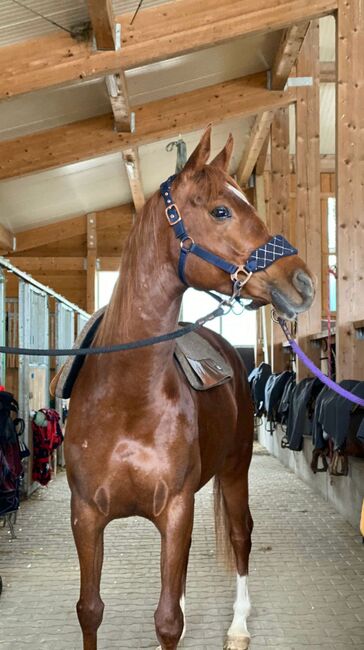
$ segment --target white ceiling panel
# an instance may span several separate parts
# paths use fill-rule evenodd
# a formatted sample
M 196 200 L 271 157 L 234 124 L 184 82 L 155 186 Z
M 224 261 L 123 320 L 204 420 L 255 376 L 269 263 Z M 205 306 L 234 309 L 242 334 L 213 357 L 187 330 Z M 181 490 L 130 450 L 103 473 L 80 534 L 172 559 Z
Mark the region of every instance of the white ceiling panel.
M 88 12 L 86 6 L 86 0 L 20 0 L 22 7 L 12 0 L 0 0 L 0 46 L 3 46 L 44 35 L 57 31 L 60 29 L 46 20 L 48 17 L 69 31 L 73 25 L 88 19 Z M 39 17 L 33 13 L 29 9 L 41 14 L 44 18 Z
M 0 140 L 14 139 L 23 135 L 45 130 L 65 124 L 85 119 L 110 112 L 110 103 L 104 80 L 95 80 L 63 88 L 52 88 L 18 97 L 0 103 Z
M 73 215 L 82 214 L 129 202 L 131 198 L 129 186 L 121 156 L 121 154 L 115 154 L 58 169 L 36 174 L 19 179 L 13 179 L 0 183 L 0 222 L 15 231 L 56 221 Z
M 224 81 L 266 70 L 270 68 L 281 37 L 281 31 L 267 34 L 259 34 L 232 41 L 222 45 L 178 57 L 173 59 L 134 69 L 127 72 L 128 88 L 131 103 L 135 105 L 144 103 Z
M 131 195 L 127 178 L 120 154 L 115 154 L 21 178 L 0 182 L 0 222 L 15 231 L 55 221 L 75 215 L 103 209 L 131 201 Z M 174 172 L 176 160 L 175 150 L 171 153 L 166 152 L 165 147 L 169 140 L 142 146 L 139 150 L 143 186 L 146 196 L 152 194 L 164 179 Z M 233 132 L 235 145 L 232 169 L 235 169 L 250 131 L 252 120 L 235 120 L 216 126 L 213 130 L 212 155 L 216 155 L 226 142 L 229 132 Z M 189 155 L 196 146 L 202 131 L 185 135 Z

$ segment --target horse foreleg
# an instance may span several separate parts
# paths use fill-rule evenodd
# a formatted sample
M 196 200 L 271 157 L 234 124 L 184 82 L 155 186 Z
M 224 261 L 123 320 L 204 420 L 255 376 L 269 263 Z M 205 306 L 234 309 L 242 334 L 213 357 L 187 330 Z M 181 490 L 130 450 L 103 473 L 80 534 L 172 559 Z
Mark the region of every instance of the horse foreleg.
M 251 606 L 248 589 L 248 572 L 249 556 L 251 548 L 251 535 L 253 523 L 248 504 L 248 484 L 247 467 L 242 471 L 240 467 L 240 472 L 226 473 L 219 479 L 227 518 L 228 530 L 232 547 L 234 552 L 237 570 L 237 582 L 233 621 L 228 631 L 225 650 L 244 650 L 249 647 L 250 637 L 247 627 L 247 619 L 250 613 Z
M 97 631 L 102 621 L 104 605 L 100 596 L 100 584 L 103 556 L 103 537 L 105 522 L 94 509 L 73 498 L 71 508 L 72 528 L 79 559 L 81 579 L 80 596 L 77 606 L 77 613 L 83 635 L 83 650 L 97 650 Z
M 161 521 L 156 522 L 162 536 L 161 561 L 161 581 L 162 585 L 160 599 L 155 615 L 155 621 L 156 631 L 161 650 L 175 650 L 184 632 L 184 596 L 188 559 L 193 523 L 194 498 L 192 494 L 185 497 L 181 496 L 175 497 L 168 505 Z

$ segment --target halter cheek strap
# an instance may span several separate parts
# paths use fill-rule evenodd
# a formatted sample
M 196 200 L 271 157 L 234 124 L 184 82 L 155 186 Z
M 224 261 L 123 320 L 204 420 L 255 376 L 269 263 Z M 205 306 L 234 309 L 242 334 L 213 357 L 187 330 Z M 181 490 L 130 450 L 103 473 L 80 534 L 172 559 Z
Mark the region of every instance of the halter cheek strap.
M 173 228 L 176 238 L 179 239 L 181 248 L 178 266 L 178 274 L 182 282 L 188 286 L 185 275 L 185 268 L 187 260 L 189 254 L 193 254 L 229 274 L 234 284 L 238 282 L 241 288 L 250 278 L 253 273 L 266 269 L 277 260 L 281 258 L 297 254 L 297 249 L 292 246 L 282 235 L 277 235 L 273 237 L 265 244 L 254 250 L 250 255 L 244 265 L 237 265 L 229 262 L 217 255 L 195 243 L 193 239 L 189 236 L 185 228 L 184 223 L 177 206 L 174 202 L 171 193 L 171 186 L 177 175 L 173 175 L 160 185 L 160 190 L 166 206 L 165 211 L 166 217 L 169 224 Z M 238 273 L 245 273 L 246 277 L 243 281 L 238 278 Z

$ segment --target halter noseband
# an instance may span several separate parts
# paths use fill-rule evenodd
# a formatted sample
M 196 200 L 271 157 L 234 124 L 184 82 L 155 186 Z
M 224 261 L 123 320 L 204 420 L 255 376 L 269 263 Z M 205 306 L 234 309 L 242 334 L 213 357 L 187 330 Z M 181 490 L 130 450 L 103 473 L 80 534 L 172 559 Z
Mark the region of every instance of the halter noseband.
M 243 265 L 237 265 L 227 261 L 216 254 L 211 252 L 196 244 L 192 238 L 188 234 L 185 228 L 182 217 L 177 206 L 174 202 L 171 193 L 171 186 L 177 175 L 173 175 L 160 185 L 160 191 L 165 203 L 165 212 L 168 223 L 173 227 L 176 238 L 180 240 L 180 254 L 178 266 L 178 273 L 179 277 L 184 284 L 188 286 L 185 275 L 185 268 L 187 259 L 189 254 L 193 254 L 228 273 L 233 283 L 234 292 L 241 289 L 249 280 L 253 273 L 266 269 L 277 260 L 292 255 L 297 254 L 298 250 L 291 245 L 282 235 L 276 235 L 270 239 L 267 243 L 254 250 Z M 244 273 L 247 277 L 243 280 L 239 279 L 239 273 Z

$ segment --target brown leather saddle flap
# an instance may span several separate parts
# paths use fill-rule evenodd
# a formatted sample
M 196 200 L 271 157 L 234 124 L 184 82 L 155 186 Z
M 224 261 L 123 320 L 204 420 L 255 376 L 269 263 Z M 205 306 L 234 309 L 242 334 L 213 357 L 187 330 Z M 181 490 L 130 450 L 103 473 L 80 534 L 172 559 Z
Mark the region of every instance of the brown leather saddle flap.
M 175 356 L 190 385 L 197 390 L 206 390 L 227 382 L 232 378 L 233 374 L 232 368 L 218 352 L 199 334 L 195 332 L 190 332 L 178 340 L 175 351 Z M 51 384 L 51 392 L 60 398 L 66 399 L 70 398 L 73 386 L 84 361 L 84 356 L 69 357 L 54 379 Z M 79 335 L 74 345 L 75 348 L 90 347 L 103 317 L 105 307 L 94 314 L 89 320 Z
M 191 386 L 196 390 L 207 390 L 227 382 L 232 378 L 233 372 L 231 367 L 215 348 L 200 335 L 196 332 L 192 332 L 187 334 L 178 341 L 175 352 L 175 356 L 187 379 Z

